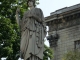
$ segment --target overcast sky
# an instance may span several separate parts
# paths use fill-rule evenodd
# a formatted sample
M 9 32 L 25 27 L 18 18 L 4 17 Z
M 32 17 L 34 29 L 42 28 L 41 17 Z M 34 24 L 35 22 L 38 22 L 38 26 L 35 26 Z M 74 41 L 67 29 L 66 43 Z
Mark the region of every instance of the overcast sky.
M 73 6 L 71 5 L 79 4 L 80 2 L 80 0 L 39 0 L 39 4 L 40 3 L 37 7 L 42 9 L 45 17 L 50 15 L 50 13 L 55 11 L 56 10 L 66 7 Z
M 80 3 L 80 0 L 39 0 L 39 3 L 41 4 L 37 5 L 37 7 L 42 9 L 43 12 L 45 17 L 49 16 L 50 14 L 50 13 L 62 8 L 72 6 Z M 46 40 L 45 44 L 49 46 L 48 40 L 47 42 Z

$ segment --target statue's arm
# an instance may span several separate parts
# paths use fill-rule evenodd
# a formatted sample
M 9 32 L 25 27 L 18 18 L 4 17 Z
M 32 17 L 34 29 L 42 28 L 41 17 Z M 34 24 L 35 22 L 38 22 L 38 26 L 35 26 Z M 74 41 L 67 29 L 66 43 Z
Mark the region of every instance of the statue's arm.
M 39 23 L 43 23 L 42 22 L 41 18 L 35 15 L 31 16 L 37 20 L 35 21 L 38 21 Z
M 40 16 L 42 17 L 40 17 L 43 25 L 45 29 L 46 27 L 46 25 L 43 12 L 39 7 L 40 12 Z
M 29 15 L 26 17 L 30 18 L 33 18 L 40 23 L 42 23 L 41 18 L 34 14 Z
M 21 19 L 20 18 L 19 14 L 20 10 L 18 8 L 16 11 L 16 21 L 19 26 L 20 26 Z

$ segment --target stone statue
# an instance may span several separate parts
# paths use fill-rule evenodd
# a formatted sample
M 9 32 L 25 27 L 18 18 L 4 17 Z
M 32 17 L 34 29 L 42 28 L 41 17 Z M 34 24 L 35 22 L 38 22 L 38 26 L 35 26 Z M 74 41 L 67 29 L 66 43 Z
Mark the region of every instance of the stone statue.
M 30 9 L 24 13 L 24 15 L 21 21 L 19 17 L 19 11 L 21 10 L 17 9 L 16 12 L 16 19 L 19 26 L 21 26 L 21 43 L 20 47 L 21 55 L 22 56 L 24 60 L 43 60 L 43 56 L 44 44 L 44 38 L 46 34 L 46 30 L 45 32 L 46 26 L 44 20 L 44 18 L 42 10 L 39 8 L 35 8 L 35 1 L 31 0 L 28 0 L 27 2 L 28 6 Z

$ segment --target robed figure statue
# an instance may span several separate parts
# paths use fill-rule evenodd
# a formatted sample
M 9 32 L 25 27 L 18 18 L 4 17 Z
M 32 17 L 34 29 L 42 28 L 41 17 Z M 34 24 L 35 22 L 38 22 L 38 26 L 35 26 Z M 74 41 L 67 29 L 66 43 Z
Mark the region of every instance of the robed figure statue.
M 45 27 L 46 29 L 45 21 L 44 23 L 44 18 L 42 10 L 39 8 L 35 8 L 35 1 L 33 0 L 28 0 L 27 2 L 28 6 L 30 9 L 24 13 L 24 15 L 22 19 L 23 20 L 20 20 L 19 15 L 19 9 L 16 10 L 16 19 L 18 24 L 21 28 L 21 42 L 20 47 L 21 55 L 24 60 L 43 60 L 43 56 L 44 44 L 44 38 L 46 34 Z

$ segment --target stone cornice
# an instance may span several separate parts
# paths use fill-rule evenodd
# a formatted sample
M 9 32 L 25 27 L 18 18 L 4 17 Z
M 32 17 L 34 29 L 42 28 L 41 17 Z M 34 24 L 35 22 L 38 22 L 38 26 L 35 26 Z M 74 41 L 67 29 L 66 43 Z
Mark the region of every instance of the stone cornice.
M 80 13 L 80 8 L 77 8 L 77 9 L 69 11 L 59 14 L 51 15 L 47 17 L 45 17 L 45 22 L 48 22 L 53 20 L 62 19 L 64 17 L 70 16 L 75 14 Z
M 54 31 L 66 28 L 76 25 L 79 25 L 80 23 L 80 8 L 77 8 L 80 7 L 80 3 L 78 6 L 79 7 L 73 8 L 73 10 L 68 10 L 62 13 L 58 14 L 54 14 L 47 17 L 45 17 L 45 21 L 47 25 L 48 27 L 49 25 L 49 31 Z M 70 9 L 70 7 L 68 8 Z

